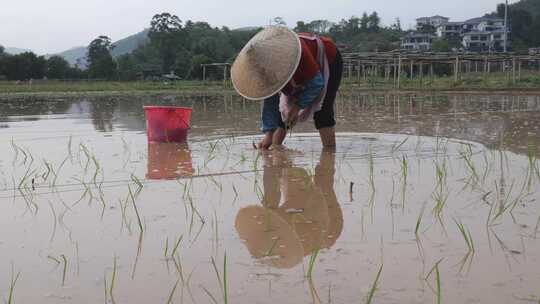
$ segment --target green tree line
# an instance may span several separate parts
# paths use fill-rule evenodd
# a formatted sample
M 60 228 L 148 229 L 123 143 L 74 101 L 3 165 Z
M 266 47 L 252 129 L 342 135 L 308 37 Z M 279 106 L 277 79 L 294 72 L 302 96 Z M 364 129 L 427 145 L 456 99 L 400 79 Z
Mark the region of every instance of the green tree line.
M 54 79 L 79 78 L 85 77 L 85 72 L 75 67 L 71 67 L 65 59 L 59 56 L 53 56 L 47 59 L 43 56 L 38 56 L 31 52 L 27 52 L 15 55 L 12 55 L 5 52 L 3 47 L 0 45 L 0 79 L 4 78 L 10 80 L 22 80 L 47 78 Z
M 9 56 L 0 46 L 0 78 L 12 80 L 37 79 L 46 77 L 50 79 L 75 78 L 83 78 L 121 80 L 149 79 L 171 73 L 183 79 L 202 79 L 202 64 L 220 62 L 232 62 L 239 51 L 260 29 L 232 30 L 226 27 L 213 27 L 205 22 L 183 21 L 173 14 L 163 13 L 154 15 L 151 20 L 148 34 L 149 42 L 141 45 L 130 53 L 114 58 L 110 52 L 115 48 L 108 36 L 100 36 L 89 43 L 87 57 L 88 67 L 85 71 L 71 66 L 62 58 L 57 56 L 47 58 L 30 53 Z M 377 12 L 365 13 L 359 17 L 355 16 L 335 22 L 327 20 L 298 21 L 293 29 L 298 32 L 312 32 L 332 37 L 342 49 L 353 52 L 379 52 L 400 49 L 400 38 L 405 35 L 398 17 L 392 25 L 383 25 Z M 509 7 L 509 20 L 512 31 L 512 42 L 515 50 L 524 50 L 529 47 L 540 47 L 540 0 L 523 0 Z M 433 49 L 443 51 L 452 48 L 451 42 L 443 41 L 436 41 Z M 221 79 L 223 71 L 217 68 L 207 70 L 206 78 Z M 493 15 L 504 16 L 504 5 L 499 5 Z M 286 25 L 282 18 L 275 17 L 274 24 Z

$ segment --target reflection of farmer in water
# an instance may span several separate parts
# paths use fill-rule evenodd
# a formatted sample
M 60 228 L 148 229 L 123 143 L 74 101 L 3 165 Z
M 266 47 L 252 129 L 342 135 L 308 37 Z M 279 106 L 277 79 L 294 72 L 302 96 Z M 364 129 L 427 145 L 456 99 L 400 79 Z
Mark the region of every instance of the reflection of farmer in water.
M 271 155 L 266 152 L 265 157 L 264 180 L 264 196 L 261 206 L 250 206 L 240 210 L 236 219 L 236 228 L 241 239 L 245 241 L 247 248 L 254 257 L 263 259 L 265 263 L 278 268 L 291 268 L 301 262 L 304 256 L 311 254 L 315 249 L 329 248 L 334 244 L 341 233 L 343 225 L 343 219 L 342 212 L 333 189 L 335 155 L 330 152 L 323 152 L 313 178 L 305 169 L 293 166 L 288 158 L 287 152 L 273 151 Z

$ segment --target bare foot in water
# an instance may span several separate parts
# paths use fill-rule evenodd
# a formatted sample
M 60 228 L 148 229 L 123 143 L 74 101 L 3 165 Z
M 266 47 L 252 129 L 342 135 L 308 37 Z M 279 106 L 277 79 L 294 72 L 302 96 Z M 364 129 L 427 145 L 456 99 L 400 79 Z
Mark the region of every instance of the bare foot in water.
M 266 150 L 270 148 L 272 146 L 273 132 L 267 132 L 264 137 L 255 147 L 260 150 Z

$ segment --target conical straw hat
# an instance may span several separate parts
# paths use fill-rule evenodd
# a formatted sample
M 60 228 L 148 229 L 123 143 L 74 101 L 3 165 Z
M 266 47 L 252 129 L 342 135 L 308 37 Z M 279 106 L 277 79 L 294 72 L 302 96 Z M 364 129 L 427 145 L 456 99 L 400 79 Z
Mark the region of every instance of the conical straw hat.
M 291 79 L 299 64 L 301 56 L 301 46 L 299 38 L 294 32 L 287 28 L 282 26 L 270 26 L 260 32 L 252 38 L 240 52 L 233 65 L 231 71 L 231 78 L 236 91 L 245 98 L 253 100 L 259 100 L 267 98 L 279 92 Z

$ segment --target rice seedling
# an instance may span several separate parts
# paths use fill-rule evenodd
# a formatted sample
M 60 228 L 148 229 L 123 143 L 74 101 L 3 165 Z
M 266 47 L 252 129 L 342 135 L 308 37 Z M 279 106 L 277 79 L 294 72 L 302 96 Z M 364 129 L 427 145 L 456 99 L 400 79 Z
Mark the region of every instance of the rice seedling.
M 91 158 L 93 163 L 94 163 L 95 169 L 92 179 L 94 184 L 97 185 L 97 177 L 99 173 L 100 169 L 100 165 L 95 156 L 93 154 Z
M 442 223 L 442 213 L 448 199 L 449 195 L 448 191 L 446 188 L 447 169 L 445 160 L 442 164 L 435 162 L 436 174 L 436 186 L 434 192 L 432 193 L 432 197 L 436 203 L 434 209 L 433 207 L 433 212 Z
M 11 276 L 9 288 L 7 304 L 12 304 L 14 301 L 14 292 L 16 284 L 20 276 L 20 272 L 19 272 L 15 275 L 14 271 L 14 267 L 12 263 Z
M 144 231 L 143 225 L 139 213 L 137 206 L 135 202 L 135 197 L 134 199 L 133 193 L 130 186 L 128 184 L 129 197 L 131 200 L 134 210 L 136 214 L 137 219 L 139 228 L 140 229 L 140 233 L 143 233 Z
M 469 251 L 472 252 L 476 251 L 475 250 L 473 240 L 471 234 L 469 230 L 465 228 L 462 222 L 455 219 L 454 220 L 461 234 L 465 241 Z
M 168 255 L 169 241 L 167 236 L 164 248 L 164 258 L 167 259 Z
M 487 155 L 487 150 L 484 150 L 483 154 L 484 166 L 484 171 L 482 175 L 482 183 L 486 183 L 485 182 L 491 170 L 491 163 Z
M 73 137 L 71 134 L 68 140 L 67 146 L 68 152 L 68 156 L 71 160 L 73 158 L 72 147 L 72 141 Z
M 264 252 L 263 256 L 267 257 L 271 257 L 273 255 L 273 251 L 279 240 L 279 238 L 275 238 L 272 244 L 269 249 L 265 252 Z
M 68 157 L 66 157 L 59 166 L 55 173 L 54 169 L 53 171 L 54 177 L 52 182 L 51 187 L 54 188 L 56 187 L 56 183 L 59 176 L 61 170 L 65 164 L 68 159 Z
M 203 290 L 210 298 L 214 304 L 218 304 L 218 301 L 216 299 L 209 290 L 205 287 L 201 285 L 200 286 Z
M 392 154 L 393 153 L 399 150 L 409 139 L 409 137 L 406 137 L 405 139 L 398 143 L 396 142 L 394 143 L 391 149 Z
M 132 266 L 131 277 L 133 280 L 135 277 L 135 276 L 139 259 L 140 256 L 142 251 L 143 237 L 143 233 L 141 230 L 139 233 L 137 245 L 137 249 L 134 261 Z
M 372 192 L 375 192 L 374 170 L 374 164 L 373 153 L 370 145 L 369 150 L 368 159 L 369 177 L 369 182 Z
M 467 145 L 467 151 L 460 151 L 459 153 L 461 157 L 465 162 L 466 167 L 470 174 L 469 181 L 466 183 L 469 185 L 474 189 L 478 183 L 480 179 L 473 161 L 472 158 L 473 153 L 470 145 Z
M 366 302 L 366 304 L 371 304 L 373 297 L 378 286 L 379 281 L 383 268 L 383 264 L 381 264 L 374 281 L 370 289 Z
M 109 288 L 109 295 L 113 302 L 114 304 L 114 298 L 113 293 L 116 280 L 117 268 L 117 258 L 118 257 L 114 256 L 113 261 L 113 270 L 111 278 L 111 280 Z
M 437 299 L 437 304 L 440 304 L 442 300 L 441 289 L 441 278 L 439 268 L 440 263 L 444 260 L 442 259 L 441 259 L 434 265 L 424 280 L 428 281 L 432 274 L 435 273 L 435 278 L 436 288 L 434 291 L 430 284 L 427 285 L 436 293 Z
M 512 216 L 512 213 L 517 204 L 524 199 L 527 195 L 525 189 L 527 184 L 527 180 L 525 179 L 521 189 L 519 193 L 518 193 L 514 199 L 510 199 L 515 184 L 516 183 L 512 182 L 507 193 L 505 194 L 504 186 L 501 182 L 500 191 L 497 182 L 495 182 L 495 186 L 497 195 L 498 205 L 497 213 L 494 214 L 489 221 L 492 225 L 498 219 L 504 215 L 508 211 Z M 490 217 L 492 213 L 490 210 Z
M 221 275 L 220 273 L 214 258 L 212 256 L 211 258 L 211 262 L 219 284 L 223 299 L 223 303 L 226 304 L 228 303 L 228 288 L 227 267 L 227 256 L 225 252 L 224 256 L 223 265 L 223 272 Z M 205 292 L 212 298 L 215 303 L 217 303 L 216 299 L 215 299 L 209 291 L 205 289 Z
M 143 183 L 140 180 L 137 176 L 132 173 L 130 176 L 130 179 L 137 185 L 137 189 L 135 191 L 135 196 L 138 196 L 144 187 Z
M 239 195 L 237 190 L 233 182 L 232 187 L 235 197 L 235 201 L 237 199 Z
M 89 164 L 90 166 L 91 157 L 91 153 L 89 149 L 82 143 L 80 143 L 79 146 L 79 163 L 82 169 L 83 167 L 84 169 L 84 173 L 86 174 L 88 170 Z M 80 154 L 81 150 L 86 158 L 86 162 L 84 166 L 83 165 L 81 159 Z
M 209 176 L 208 178 L 216 187 L 220 192 L 221 194 L 223 191 L 223 187 L 221 183 L 217 182 L 213 176 Z
M 417 239 L 419 236 L 419 231 L 422 221 L 426 205 L 424 204 L 417 219 L 415 227 L 415 235 Z
M 77 274 L 78 277 L 80 273 L 80 261 L 79 250 L 79 246 L 78 242 L 75 242 L 76 261 L 77 269 L 76 268 Z
M 63 253 L 61 256 L 63 263 L 62 281 L 62 286 L 65 286 L 65 284 L 67 273 L 67 259 L 65 255 Z
M 56 234 L 57 222 L 57 216 L 53 206 L 51 202 L 50 201 L 48 202 L 51 210 L 51 212 L 53 216 L 53 227 L 49 241 L 50 242 L 52 243 Z
M 530 193 L 533 181 L 536 172 L 537 174 L 536 157 L 535 158 L 536 150 L 536 145 L 531 141 L 530 140 L 528 144 L 527 155 L 528 159 L 527 182 L 527 188 Z
M 107 304 L 108 302 L 108 288 L 107 283 L 106 272 L 105 272 L 103 277 L 104 285 L 104 303 Z
M 308 267 L 306 274 L 307 279 L 308 278 L 311 278 L 316 261 L 316 259 L 319 253 L 320 249 L 318 247 L 313 250 L 309 260 Z
M 171 253 L 171 258 L 175 258 L 173 257 L 175 256 L 179 246 L 183 238 L 183 235 L 180 235 L 176 242 L 175 243 L 175 244 Z
M 178 279 L 172 289 L 169 295 L 167 302 L 167 304 L 171 304 L 174 302 L 172 301 L 180 279 Z
M 54 261 L 57 265 L 61 264 L 61 261 L 56 258 L 56 257 L 49 255 L 48 254 L 47 258 L 52 261 Z

